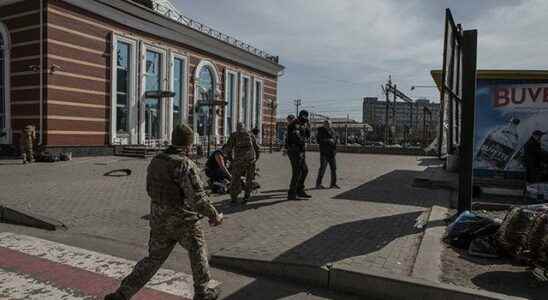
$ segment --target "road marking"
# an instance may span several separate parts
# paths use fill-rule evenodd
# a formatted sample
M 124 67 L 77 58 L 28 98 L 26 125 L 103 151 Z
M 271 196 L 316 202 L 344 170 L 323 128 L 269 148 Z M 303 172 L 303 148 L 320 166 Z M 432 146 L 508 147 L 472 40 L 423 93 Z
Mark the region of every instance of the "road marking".
M 53 299 L 74 300 L 87 299 L 82 296 L 78 296 L 76 292 L 72 293 L 68 290 L 62 290 L 37 280 L 27 275 L 18 274 L 14 272 L 0 270 L 0 299 L 27 299 L 32 300 Z
M 135 262 L 120 258 L 83 249 L 28 236 L 5 232 L 0 234 L 0 269 L 9 266 L 18 270 L 22 270 L 24 274 L 31 273 L 46 280 L 57 275 L 47 271 L 43 277 L 37 268 L 28 267 L 29 263 L 42 268 L 58 268 L 60 272 L 64 272 L 82 278 L 82 280 L 74 280 L 73 284 L 77 285 L 80 290 L 85 289 L 94 296 L 98 291 L 88 286 L 96 284 L 88 281 L 103 281 L 99 288 L 108 288 L 112 285 L 117 286 L 118 282 L 132 270 Z M 148 289 L 189 299 L 193 298 L 193 285 L 192 276 L 184 273 L 161 269 L 146 286 Z M 62 276 L 54 280 L 63 281 L 62 285 L 66 288 L 70 287 L 71 282 L 64 282 Z M 0 283 L 0 289 L 4 289 L 4 285 Z M 215 281 L 215 285 L 220 284 Z

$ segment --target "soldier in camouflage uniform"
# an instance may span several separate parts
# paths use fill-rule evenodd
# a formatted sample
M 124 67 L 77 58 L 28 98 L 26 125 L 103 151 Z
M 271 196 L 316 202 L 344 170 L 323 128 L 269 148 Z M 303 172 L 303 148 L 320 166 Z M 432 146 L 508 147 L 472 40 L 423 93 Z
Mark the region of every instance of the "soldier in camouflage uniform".
M 202 215 L 208 218 L 210 225 L 215 226 L 222 224 L 222 217 L 208 200 L 199 176 L 199 170 L 193 161 L 183 154 L 181 147 L 185 147 L 187 152 L 193 140 L 192 130 L 187 125 L 179 125 L 174 129 L 172 137 L 172 146 L 153 158 L 147 169 L 147 192 L 151 199 L 149 252 L 148 256 L 137 263 L 132 272 L 124 279 L 116 292 L 106 296 L 104 300 L 127 300 L 137 293 L 154 275 L 168 257 L 176 244 L 178 243 L 188 251 L 194 280 L 195 300 L 210 300 L 217 299 L 219 295 L 218 289 L 209 286 L 210 276 L 205 239 L 199 221 Z
M 35 144 L 36 138 L 36 131 L 34 126 L 32 125 L 28 125 L 24 128 L 20 141 L 21 147 L 23 154 L 23 164 L 34 162 L 33 145 Z
M 223 148 L 223 150 L 227 155 L 232 157 L 231 168 L 232 179 L 230 188 L 230 192 L 232 203 L 238 203 L 238 196 L 241 191 L 241 177 L 246 176 L 245 187 L 245 195 L 243 201 L 240 203 L 244 204 L 248 202 L 251 195 L 255 173 L 255 164 L 259 157 L 259 149 L 255 137 L 249 132 L 245 128 L 243 123 L 239 122 L 237 125 L 237 131 L 232 134 Z

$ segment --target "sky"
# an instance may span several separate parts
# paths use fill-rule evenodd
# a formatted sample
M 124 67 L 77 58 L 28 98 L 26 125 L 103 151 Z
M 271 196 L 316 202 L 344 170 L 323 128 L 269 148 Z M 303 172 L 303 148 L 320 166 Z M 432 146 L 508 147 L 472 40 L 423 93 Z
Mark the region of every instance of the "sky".
M 278 101 L 278 117 L 295 112 L 294 99 L 302 99 L 304 109 L 333 117 L 349 116 L 357 120 L 362 118 L 362 97 L 382 97 L 381 85 L 387 82 L 389 74 L 400 90 L 413 98 L 425 97 L 439 102 L 439 94 L 435 88 L 428 87 L 411 90 L 412 85 L 434 86 L 429 70 L 441 68 L 442 62 L 445 8 L 450 8 L 457 23 L 462 23 L 464 29 L 478 29 L 478 69 L 546 69 L 548 65 L 548 19 L 544 16 L 548 9 L 548 1 L 542 0 L 273 0 L 170 0 L 184 15 L 266 51 L 280 57 L 280 63 L 285 66 L 284 74 L 279 78 Z

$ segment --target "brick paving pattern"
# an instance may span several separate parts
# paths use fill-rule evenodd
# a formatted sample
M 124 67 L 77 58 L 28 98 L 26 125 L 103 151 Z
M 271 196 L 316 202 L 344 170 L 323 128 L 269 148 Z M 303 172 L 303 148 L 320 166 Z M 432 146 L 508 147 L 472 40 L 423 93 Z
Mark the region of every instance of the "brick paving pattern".
M 290 173 L 288 158 L 278 153 L 262 155 L 259 165 L 261 176 L 258 180 L 262 188 L 245 208 L 229 206 L 228 195 L 211 197 L 217 206 L 227 216 L 223 226 L 206 229 L 210 253 L 301 263 L 318 266 L 335 264 L 348 268 L 408 275 L 411 271 L 422 233 L 414 224 L 438 201 L 448 197 L 448 192 L 419 189 L 411 186 L 414 176 L 429 166 L 431 160 L 417 157 L 355 154 L 338 154 L 338 164 L 341 190 L 309 190 L 313 198 L 307 201 L 286 201 L 286 194 Z M 0 161 L 0 203 L 9 207 L 26 210 L 61 220 L 67 225 L 71 233 L 104 238 L 141 246 L 148 241 L 148 222 L 145 217 L 149 210 L 149 201 L 145 191 L 146 160 L 115 157 L 97 158 L 81 158 L 68 162 L 22 166 L 10 161 Z M 313 187 L 320 159 L 316 153 L 309 153 L 307 159 L 310 169 L 307 185 Z M 133 174 L 126 177 L 108 177 L 102 175 L 110 170 L 130 168 Z

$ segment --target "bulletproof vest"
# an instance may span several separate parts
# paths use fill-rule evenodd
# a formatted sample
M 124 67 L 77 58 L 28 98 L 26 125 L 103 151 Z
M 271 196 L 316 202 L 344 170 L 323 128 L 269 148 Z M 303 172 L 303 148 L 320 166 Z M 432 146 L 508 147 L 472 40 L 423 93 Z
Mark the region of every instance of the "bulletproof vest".
M 184 196 L 182 191 L 175 181 L 173 177 L 177 168 L 184 162 L 185 158 L 175 154 L 170 154 L 162 153 L 153 158 L 147 169 L 147 192 L 151 199 L 153 204 L 176 207 L 177 206 L 182 206 L 184 202 Z
M 234 150 L 234 161 L 250 161 L 255 159 L 255 151 L 253 146 L 252 137 L 250 133 L 246 132 L 236 132 L 234 138 L 233 144 Z

